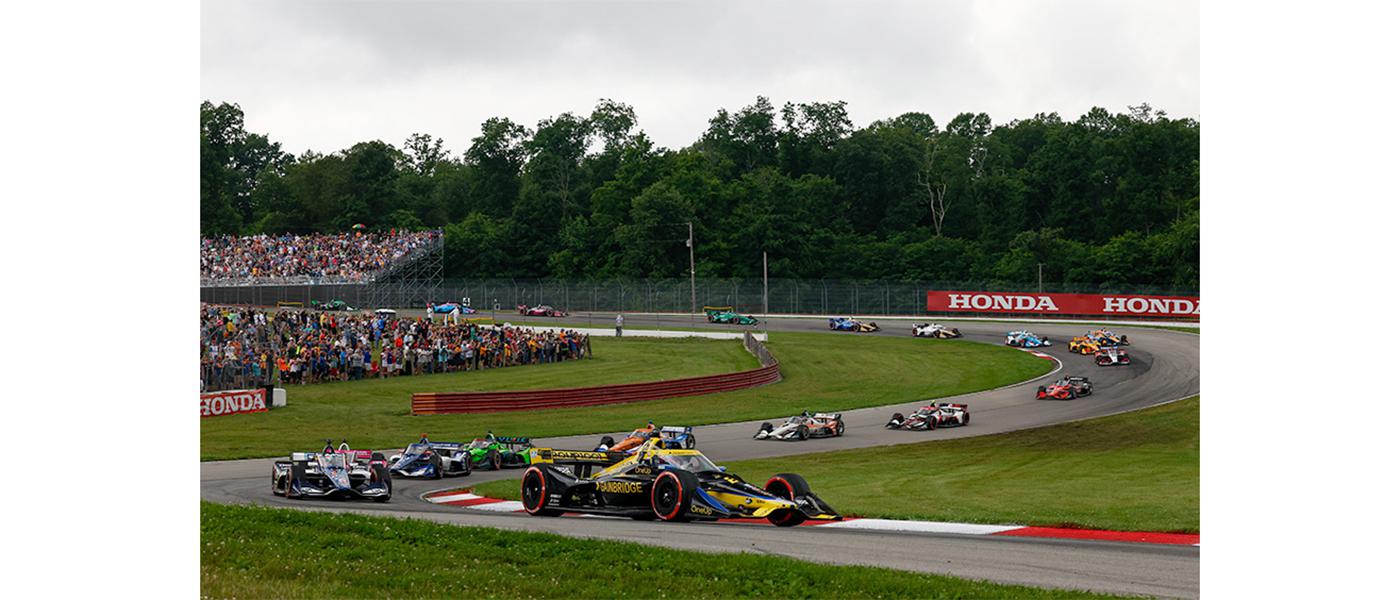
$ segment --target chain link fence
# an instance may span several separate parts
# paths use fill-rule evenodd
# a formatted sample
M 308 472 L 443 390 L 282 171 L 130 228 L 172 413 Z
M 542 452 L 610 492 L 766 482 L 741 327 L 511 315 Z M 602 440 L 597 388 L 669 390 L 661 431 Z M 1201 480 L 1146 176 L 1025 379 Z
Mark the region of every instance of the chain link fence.
M 344 301 L 357 308 L 422 308 L 427 302 L 466 301 L 479 310 L 513 311 L 517 305 L 549 305 L 570 312 L 637 312 L 688 313 L 692 311 L 691 281 L 687 279 L 574 281 L 549 279 L 466 279 L 396 285 L 392 290 L 374 289 L 372 284 L 314 285 L 280 285 L 200 288 L 202 302 L 268 306 L 290 302 L 308 306 L 315 302 Z M 768 312 L 775 314 L 853 315 L 924 315 L 928 290 L 1039 292 L 1037 284 L 986 281 L 922 281 L 910 282 L 770 279 L 768 283 Z M 694 311 L 710 306 L 731 306 L 741 313 L 762 313 L 764 308 L 762 279 L 696 279 L 694 285 Z M 1139 285 L 1044 285 L 1044 293 L 1121 293 L 1198 296 L 1198 288 Z M 379 306 L 365 305 L 373 297 Z

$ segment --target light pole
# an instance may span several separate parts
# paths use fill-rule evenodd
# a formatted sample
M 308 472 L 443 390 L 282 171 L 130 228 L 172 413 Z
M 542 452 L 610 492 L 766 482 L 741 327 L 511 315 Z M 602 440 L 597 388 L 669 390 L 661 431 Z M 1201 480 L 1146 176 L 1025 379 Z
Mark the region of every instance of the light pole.
M 1043 263 L 1038 263 L 1038 293 L 1043 294 Z
M 764 342 L 767 340 L 766 331 L 766 323 L 768 318 L 769 306 L 768 275 L 768 268 L 767 253 L 765 249 L 763 252 L 763 311 L 765 330 Z
M 688 231 L 687 246 L 689 251 L 690 269 L 691 307 L 691 315 L 693 320 L 696 310 L 695 272 L 694 255 L 694 247 L 693 226 L 692 222 L 687 222 Z

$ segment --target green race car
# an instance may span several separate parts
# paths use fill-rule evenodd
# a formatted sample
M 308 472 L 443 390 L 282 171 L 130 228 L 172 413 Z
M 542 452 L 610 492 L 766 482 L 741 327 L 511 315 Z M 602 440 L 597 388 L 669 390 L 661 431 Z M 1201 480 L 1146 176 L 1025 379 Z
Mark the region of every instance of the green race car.
M 488 431 L 487 437 L 474 439 L 468 447 L 472 467 L 479 469 L 497 470 L 503 468 L 525 467 L 530 465 L 530 451 L 533 447 L 529 438 L 521 437 L 508 437 L 496 436 Z
M 705 311 L 708 321 L 713 323 L 747 325 L 755 325 L 759 322 L 753 317 L 740 314 L 733 311 L 733 307 L 705 307 Z

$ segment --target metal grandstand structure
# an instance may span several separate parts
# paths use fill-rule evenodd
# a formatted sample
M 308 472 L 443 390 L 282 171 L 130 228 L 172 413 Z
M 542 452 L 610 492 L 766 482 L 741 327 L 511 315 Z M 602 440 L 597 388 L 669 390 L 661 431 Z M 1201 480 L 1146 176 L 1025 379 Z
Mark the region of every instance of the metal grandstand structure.
M 360 306 L 366 308 L 401 307 L 416 306 L 426 303 L 443 300 L 437 297 L 442 287 L 444 267 L 444 237 L 438 236 L 430 245 L 414 255 L 397 262 L 389 268 L 375 275 L 372 281 L 365 286 Z

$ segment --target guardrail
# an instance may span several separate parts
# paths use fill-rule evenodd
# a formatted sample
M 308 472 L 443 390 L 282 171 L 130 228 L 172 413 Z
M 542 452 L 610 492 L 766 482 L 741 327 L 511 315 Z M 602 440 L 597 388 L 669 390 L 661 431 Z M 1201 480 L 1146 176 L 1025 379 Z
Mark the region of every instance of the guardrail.
M 744 346 L 758 358 L 763 366 L 756 369 L 739 372 L 642 383 L 575 388 L 497 392 L 417 393 L 412 394 L 411 407 L 413 415 L 474 413 L 581 407 L 692 396 L 751 388 L 781 381 L 780 366 L 776 358 L 754 337 L 746 332 Z

